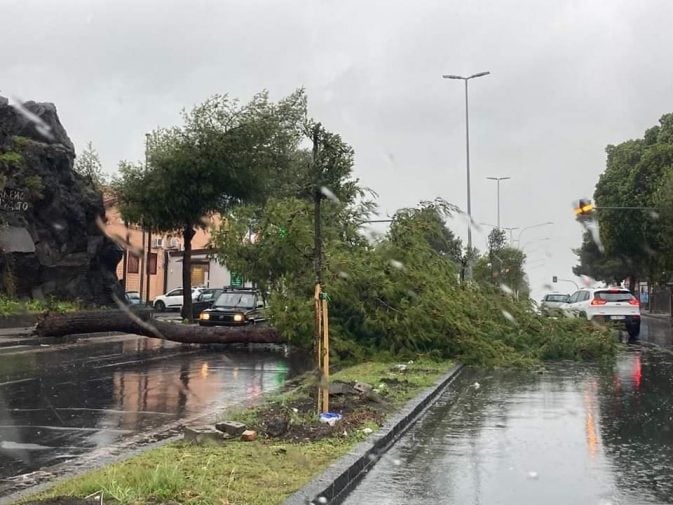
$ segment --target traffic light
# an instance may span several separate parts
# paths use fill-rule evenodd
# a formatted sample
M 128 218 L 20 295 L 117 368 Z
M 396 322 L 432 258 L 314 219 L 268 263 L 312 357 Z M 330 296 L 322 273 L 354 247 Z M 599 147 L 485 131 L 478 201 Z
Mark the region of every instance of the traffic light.
M 576 218 L 591 217 L 595 209 L 591 200 L 587 199 L 580 199 L 575 209 Z

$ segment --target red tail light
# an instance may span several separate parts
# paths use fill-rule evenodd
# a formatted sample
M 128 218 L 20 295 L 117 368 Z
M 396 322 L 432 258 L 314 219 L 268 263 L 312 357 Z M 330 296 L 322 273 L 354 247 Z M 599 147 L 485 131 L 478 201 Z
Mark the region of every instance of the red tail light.
M 607 302 L 607 300 L 600 298 L 595 298 L 591 301 L 591 305 L 593 306 L 600 305 L 605 305 Z
M 639 300 L 637 298 L 633 297 L 628 302 L 630 305 L 639 306 Z

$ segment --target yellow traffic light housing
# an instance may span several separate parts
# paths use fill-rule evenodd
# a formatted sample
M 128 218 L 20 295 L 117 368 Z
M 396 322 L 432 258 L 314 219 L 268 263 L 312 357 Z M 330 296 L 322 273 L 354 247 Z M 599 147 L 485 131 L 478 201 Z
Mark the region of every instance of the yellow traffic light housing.
M 577 218 L 583 218 L 590 217 L 593 213 L 595 209 L 591 200 L 585 199 L 580 199 L 575 209 L 575 214 Z

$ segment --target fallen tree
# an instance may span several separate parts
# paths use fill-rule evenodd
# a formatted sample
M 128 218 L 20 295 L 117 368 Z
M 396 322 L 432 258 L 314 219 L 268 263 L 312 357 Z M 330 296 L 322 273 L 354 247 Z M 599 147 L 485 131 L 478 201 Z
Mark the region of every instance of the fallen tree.
M 267 326 L 222 327 L 224 326 L 208 327 L 170 323 L 152 319 L 148 313 L 118 310 L 85 312 L 87 311 L 68 313 L 48 313 L 36 324 L 35 333 L 41 337 L 59 337 L 76 334 L 106 332 L 121 332 L 185 343 L 196 344 L 264 343 L 285 343 L 285 339 L 281 337 L 274 328 Z

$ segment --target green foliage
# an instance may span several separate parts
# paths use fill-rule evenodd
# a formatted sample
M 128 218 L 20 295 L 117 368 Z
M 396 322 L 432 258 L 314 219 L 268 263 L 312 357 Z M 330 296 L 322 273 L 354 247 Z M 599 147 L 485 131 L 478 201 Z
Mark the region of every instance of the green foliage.
M 81 310 L 81 306 L 78 302 L 64 301 L 51 298 L 40 300 L 35 299 L 29 300 L 19 300 L 10 296 L 0 296 L 0 316 L 5 316 L 17 314 L 33 313 L 54 312 L 63 313 Z
M 458 358 L 470 364 L 504 366 L 513 365 L 528 366 L 545 359 L 589 359 L 612 354 L 615 345 L 608 333 L 581 322 L 540 318 L 527 301 L 518 301 L 490 283 L 459 284 L 459 267 L 447 249 L 437 245 L 450 243 L 436 240 L 453 236 L 439 232 L 438 225 L 451 210 L 440 202 L 426 202 L 416 209 L 403 209 L 396 214 L 387 237 L 372 245 L 361 240 L 339 241 L 339 231 L 360 222 L 336 211 L 328 214 L 336 221 L 326 226 L 324 290 L 328 293 L 331 339 L 334 356 L 344 359 L 359 359 L 383 351 L 399 358 L 421 354 Z M 228 232 L 219 235 L 218 246 L 226 263 L 271 291 L 271 323 L 297 345 L 311 347 L 313 340 L 313 280 L 310 261 L 312 230 L 305 203 L 298 200 L 278 200 L 260 216 L 259 232 L 254 241 L 243 240 L 249 221 L 238 224 L 231 218 Z M 524 259 L 521 251 L 504 247 L 496 253 L 520 265 Z M 288 236 L 284 240 L 277 232 L 279 225 L 288 228 Z
M 96 188 L 101 188 L 107 185 L 110 181 L 108 176 L 104 173 L 101 161 L 97 151 L 96 151 L 91 142 L 88 142 L 85 148 L 76 159 L 73 168 L 75 172 L 82 176 L 87 178 L 93 183 Z
M 183 315 L 191 314 L 190 280 L 188 273 L 190 262 L 190 246 L 195 227 L 204 225 L 204 218 L 216 212 L 227 212 L 241 204 L 265 201 L 276 177 L 283 179 L 286 168 L 290 172 L 296 169 L 296 155 L 306 114 L 306 99 L 302 89 L 275 104 L 269 101 L 267 92 L 258 94 L 247 104 L 242 106 L 225 95 L 216 95 L 183 115 L 184 126 L 154 130 L 147 140 L 147 165 L 125 163 L 120 164 L 121 177 L 114 185 L 121 213 L 127 221 L 141 224 L 145 227 L 158 232 L 182 232 L 185 246 L 183 281 L 184 294 Z
M 642 139 L 629 140 L 615 146 L 607 146 L 607 167 L 600 177 L 594 194 L 600 231 L 600 238 L 605 250 L 604 254 L 596 254 L 594 245 L 585 239 L 577 252 L 580 257 L 580 264 L 575 269 L 580 272 L 591 272 L 596 279 L 607 281 L 646 278 L 652 282 L 669 280 L 673 271 L 673 259 L 670 253 L 670 238 L 673 227 L 670 220 L 658 219 L 657 216 L 672 215 L 669 211 L 673 202 L 668 199 L 666 189 L 668 173 L 673 169 L 673 114 L 667 114 L 661 117 L 658 125 L 647 130 Z M 645 209 L 623 210 L 608 207 L 653 207 L 657 212 L 653 213 Z
M 583 241 L 581 247 L 572 251 L 579 257 L 579 264 L 573 267 L 573 273 L 578 276 L 585 275 L 594 279 L 602 280 L 609 283 L 619 283 L 624 277 L 624 272 L 628 271 L 628 267 L 620 257 L 609 256 L 602 253 L 599 248 L 597 243 L 592 237 L 591 233 L 587 231 L 583 236 Z
M 29 145 L 34 141 L 28 137 L 15 135 L 11 137 L 12 142 L 15 147 L 19 149 L 23 149 Z
M 0 153 L 0 169 L 22 168 L 24 166 L 25 162 L 23 155 L 20 152 L 9 151 L 4 153 Z

